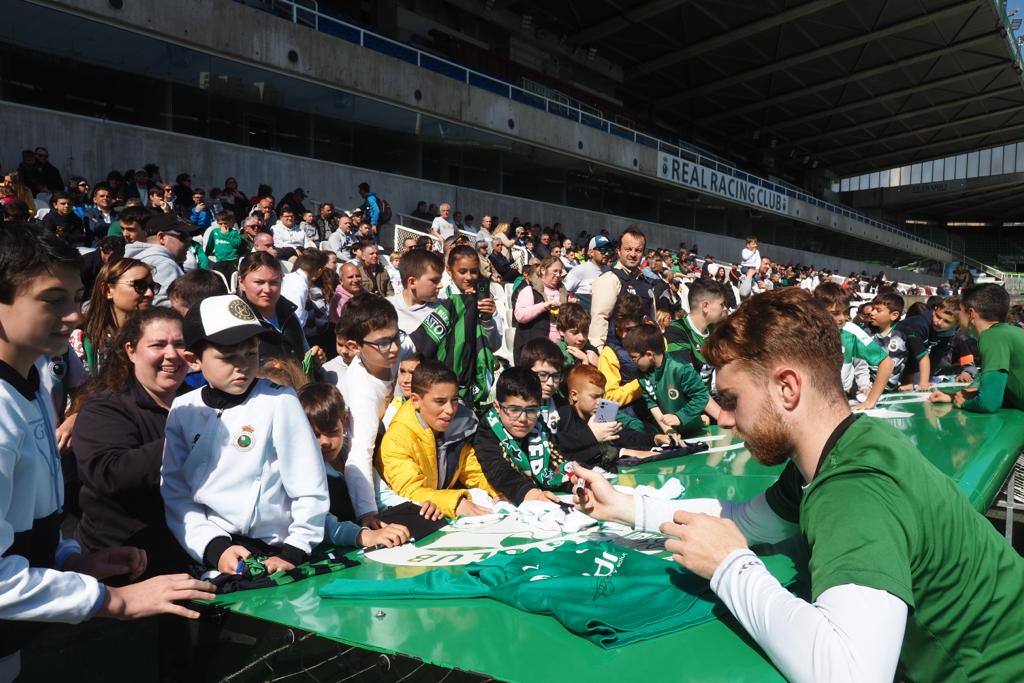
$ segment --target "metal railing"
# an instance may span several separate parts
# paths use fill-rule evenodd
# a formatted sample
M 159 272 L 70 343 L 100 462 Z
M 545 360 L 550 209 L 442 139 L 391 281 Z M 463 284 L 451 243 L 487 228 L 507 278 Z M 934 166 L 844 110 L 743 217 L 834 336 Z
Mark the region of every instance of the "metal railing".
M 868 225 L 923 246 L 952 254 L 952 248 L 913 234 L 845 206 L 828 202 L 796 189 L 739 170 L 732 164 L 684 142 L 673 144 L 648 134 L 615 123 L 600 116 L 526 90 L 511 83 L 498 79 L 320 12 L 314 1 L 311 8 L 289 0 L 235 0 L 240 3 L 313 28 L 318 31 L 492 93 L 646 147 L 712 168 L 719 172 Z

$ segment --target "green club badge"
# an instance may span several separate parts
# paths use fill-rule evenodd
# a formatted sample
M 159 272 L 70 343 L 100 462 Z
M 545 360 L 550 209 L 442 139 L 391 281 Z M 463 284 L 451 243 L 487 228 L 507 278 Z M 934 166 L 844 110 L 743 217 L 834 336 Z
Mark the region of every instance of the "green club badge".
M 233 441 L 235 448 L 243 452 L 251 450 L 255 444 L 254 427 L 247 425 L 242 427 L 241 432 L 234 437 Z

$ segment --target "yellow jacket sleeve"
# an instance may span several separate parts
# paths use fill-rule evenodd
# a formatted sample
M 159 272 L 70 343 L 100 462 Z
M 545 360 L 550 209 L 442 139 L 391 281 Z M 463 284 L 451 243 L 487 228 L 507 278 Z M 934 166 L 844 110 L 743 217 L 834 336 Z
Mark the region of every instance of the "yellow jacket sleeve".
M 422 440 L 408 427 L 400 422 L 393 421 L 391 426 L 386 432 L 381 445 L 381 459 L 384 479 L 396 494 L 418 503 L 433 502 L 446 517 L 456 517 L 455 510 L 462 498 L 468 494 L 465 490 L 437 489 L 436 453 L 432 451 L 428 454 Z
M 606 380 L 605 393 L 604 397 L 608 400 L 616 402 L 621 406 L 625 406 L 641 398 L 642 390 L 637 379 L 622 385 L 622 381 L 619 361 L 611 347 L 607 347 L 599 354 L 598 369 L 604 376 Z

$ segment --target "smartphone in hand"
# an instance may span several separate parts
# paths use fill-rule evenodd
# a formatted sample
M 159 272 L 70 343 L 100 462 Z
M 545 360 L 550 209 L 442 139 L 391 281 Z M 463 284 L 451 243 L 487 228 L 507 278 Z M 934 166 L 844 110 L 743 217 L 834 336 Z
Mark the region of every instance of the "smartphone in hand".
M 596 422 L 603 423 L 615 421 L 619 407 L 618 403 L 603 398 L 598 400 L 595 415 Z

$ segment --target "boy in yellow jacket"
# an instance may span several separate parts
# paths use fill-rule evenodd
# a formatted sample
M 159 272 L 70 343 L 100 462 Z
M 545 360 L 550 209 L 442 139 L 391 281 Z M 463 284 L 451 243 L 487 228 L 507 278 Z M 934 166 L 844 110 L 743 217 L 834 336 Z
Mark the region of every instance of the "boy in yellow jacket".
M 488 514 L 492 511 L 472 502 L 469 489 L 479 488 L 494 498 L 495 492 L 485 477 L 476 456 L 472 441 L 479 421 L 470 409 L 459 403 L 457 378 L 451 370 L 438 361 L 430 360 L 420 364 L 413 373 L 411 398 L 398 410 L 384 436 L 381 445 L 381 471 L 386 482 L 398 495 L 421 504 L 431 502 L 448 517 Z

